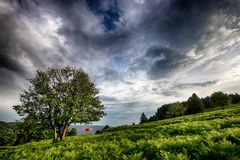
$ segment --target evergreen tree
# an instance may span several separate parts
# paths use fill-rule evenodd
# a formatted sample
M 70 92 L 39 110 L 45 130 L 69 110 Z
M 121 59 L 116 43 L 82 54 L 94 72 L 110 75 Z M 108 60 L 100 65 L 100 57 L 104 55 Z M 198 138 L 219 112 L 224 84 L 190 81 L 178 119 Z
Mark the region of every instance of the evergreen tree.
M 235 104 L 240 102 L 240 95 L 237 93 L 233 94 L 228 95 L 232 98 L 232 103 Z
M 194 92 L 190 98 L 189 98 L 187 102 L 187 106 L 186 113 L 189 114 L 193 114 L 201 112 L 203 112 L 204 108 L 202 101 Z
M 210 97 L 208 96 L 204 98 L 203 97 L 202 101 L 204 105 L 204 108 L 213 108 L 214 106 L 214 105 Z
M 154 116 L 149 117 L 148 121 L 150 122 L 159 120 L 157 116 L 156 115 L 152 115 Z
M 110 128 L 109 125 L 108 125 L 104 126 L 105 127 L 101 130 L 104 130 Z
M 162 105 L 160 108 L 158 108 L 156 113 L 155 114 L 158 120 L 161 120 L 167 118 L 166 112 L 168 111 L 169 105 L 170 104 L 166 104 Z
M 148 119 L 146 115 L 144 114 L 146 113 L 142 113 L 141 117 L 140 118 L 140 124 L 143 123 L 149 122 L 148 121 Z

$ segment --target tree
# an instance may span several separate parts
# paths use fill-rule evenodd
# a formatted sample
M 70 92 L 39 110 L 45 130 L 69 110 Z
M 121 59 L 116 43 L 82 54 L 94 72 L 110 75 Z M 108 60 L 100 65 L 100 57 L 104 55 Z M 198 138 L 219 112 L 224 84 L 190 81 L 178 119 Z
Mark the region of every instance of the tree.
M 104 126 L 105 127 L 101 130 L 104 130 L 110 128 L 109 125 L 108 125 Z
M 17 136 L 17 138 L 14 144 L 15 145 L 17 145 L 27 143 L 31 141 L 37 141 L 51 138 L 53 133 L 53 132 L 51 129 L 47 128 L 43 125 L 35 120 L 28 117 L 27 117 L 23 120 L 25 121 L 19 121 L 15 122 L 15 132 Z
M 228 95 L 232 98 L 232 103 L 235 104 L 240 102 L 240 95 L 237 93 L 233 94 Z
M 169 118 L 180 116 L 184 114 L 183 110 L 184 110 L 183 104 L 180 103 L 180 102 L 177 102 L 169 104 L 168 111 L 167 109 L 166 116 Z
M 163 105 L 159 108 L 158 108 L 156 113 L 155 114 L 158 120 L 166 119 L 167 117 L 166 113 L 168 110 L 170 104 L 165 104 Z
M 215 92 L 211 95 L 211 99 L 214 105 L 219 106 L 223 109 L 225 108 L 223 107 L 231 103 L 232 100 L 230 96 L 220 91 L 221 92 Z
M 208 96 L 204 98 L 202 98 L 202 102 L 203 102 L 205 108 L 213 108 L 214 106 L 212 101 L 210 97 Z
M 152 115 L 154 116 L 149 117 L 148 122 L 151 122 L 159 120 L 157 116 L 156 115 Z
M 146 123 L 148 120 L 147 115 L 146 117 L 145 113 L 142 113 L 141 117 L 140 118 L 140 125 L 142 123 Z
M 187 106 L 186 113 L 189 114 L 193 114 L 201 112 L 204 110 L 204 107 L 202 102 L 200 98 L 199 98 L 194 92 L 190 98 L 189 98 L 187 102 Z
M 14 124 L 16 124 L 12 122 L 8 122 L 0 121 L 0 146 L 13 145 L 14 145 L 15 142 L 17 138 L 17 135 L 14 129 Z
M 104 131 L 101 130 L 98 130 L 94 133 L 96 134 L 100 134 Z
M 92 121 L 97 121 L 101 117 L 105 115 L 104 111 L 104 107 L 99 99 L 98 95 L 99 91 L 96 87 L 95 83 L 89 78 L 88 74 L 81 69 L 72 68 L 68 66 L 60 69 L 56 68 L 48 68 L 46 72 L 38 70 L 36 73 L 34 78 L 29 80 L 30 84 L 28 90 L 24 90 L 20 95 L 20 100 L 21 104 L 13 107 L 20 116 L 24 116 L 35 120 L 45 126 L 54 130 L 54 139 L 57 140 L 59 136 L 60 140 L 64 140 L 68 126 L 72 123 L 88 123 Z
M 78 132 L 76 128 L 72 128 L 69 132 L 68 130 L 67 136 L 75 136 L 79 133 Z

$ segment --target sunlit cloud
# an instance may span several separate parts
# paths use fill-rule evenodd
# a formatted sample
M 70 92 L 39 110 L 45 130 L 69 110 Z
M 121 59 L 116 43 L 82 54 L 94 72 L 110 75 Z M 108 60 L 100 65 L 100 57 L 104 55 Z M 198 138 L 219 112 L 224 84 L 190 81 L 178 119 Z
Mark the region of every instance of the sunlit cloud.
M 192 1 L 172 0 L 160 0 L 148 1 L 142 0 L 126 1 L 111 0 L 97 1 L 57 1 L 53 0 L 47 1 L 23 1 L 0 1 L 0 8 L 0 111 L 8 116 L 1 116 L 0 120 L 12 120 L 19 118 L 12 109 L 13 105 L 19 103 L 19 93 L 29 85 L 26 79 L 31 78 L 37 69 L 45 70 L 48 66 L 63 67 L 67 65 L 83 68 L 96 83 L 100 91 L 100 98 L 106 106 L 107 116 L 94 124 L 108 124 L 112 125 L 129 124 L 138 122 L 140 114 L 144 112 L 150 117 L 162 104 L 186 100 L 194 91 L 201 97 L 206 96 L 215 91 L 235 92 L 239 90 L 240 70 L 239 62 L 240 40 L 240 19 L 239 2 L 227 0 L 217 1 L 212 0 Z

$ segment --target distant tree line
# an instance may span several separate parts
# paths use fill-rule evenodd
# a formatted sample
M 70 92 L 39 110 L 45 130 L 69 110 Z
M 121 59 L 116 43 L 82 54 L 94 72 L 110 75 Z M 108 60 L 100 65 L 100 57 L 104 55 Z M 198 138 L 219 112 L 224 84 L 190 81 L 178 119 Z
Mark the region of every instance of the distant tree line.
M 105 125 L 101 130 L 97 130 L 95 134 L 99 134 L 104 133 L 102 132 L 109 128 L 111 127 L 109 125 Z
M 54 139 L 53 134 L 54 131 L 50 129 L 45 128 L 43 125 L 35 122 L 31 119 L 26 120 L 26 118 L 24 121 L 10 122 L 8 122 L 0 121 L 0 146 L 10 146 L 22 144 L 27 143 L 31 141 L 38 141 L 48 139 Z M 71 128 L 71 130 L 67 129 L 66 136 L 74 136 L 78 134 L 78 132 L 76 128 Z
M 238 93 L 232 94 L 228 94 L 220 91 L 218 92 L 214 92 L 211 96 L 207 96 L 203 98 L 199 98 L 194 92 L 191 97 L 189 97 L 187 101 L 180 102 L 176 102 L 162 105 L 160 108 L 158 108 L 156 113 L 152 116 L 148 118 L 147 117 L 144 112 L 140 117 L 140 123 L 144 123 L 149 122 L 166 119 L 169 118 L 178 117 L 178 116 L 194 114 L 204 112 L 205 109 L 220 107 L 224 110 L 224 107 L 230 104 L 235 104 L 240 103 L 240 96 Z

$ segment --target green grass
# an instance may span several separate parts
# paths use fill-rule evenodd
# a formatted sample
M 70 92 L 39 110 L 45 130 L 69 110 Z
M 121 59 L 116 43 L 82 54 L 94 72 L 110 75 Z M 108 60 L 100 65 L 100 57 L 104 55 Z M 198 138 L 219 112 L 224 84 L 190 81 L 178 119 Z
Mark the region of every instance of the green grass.
M 203 159 L 207 160 L 218 159 L 240 159 L 240 105 L 232 105 L 222 110 L 215 110 L 193 115 L 179 117 L 138 125 L 116 127 L 107 129 L 104 133 L 97 135 L 88 135 L 71 137 L 67 137 L 65 141 L 52 144 L 51 140 L 47 140 L 38 142 L 33 142 L 19 146 L 0 149 L 0 159 L 61 159 L 65 160 L 78 159 L 94 159 L 98 160 L 105 159 L 127 159 L 131 160 L 138 159 Z

